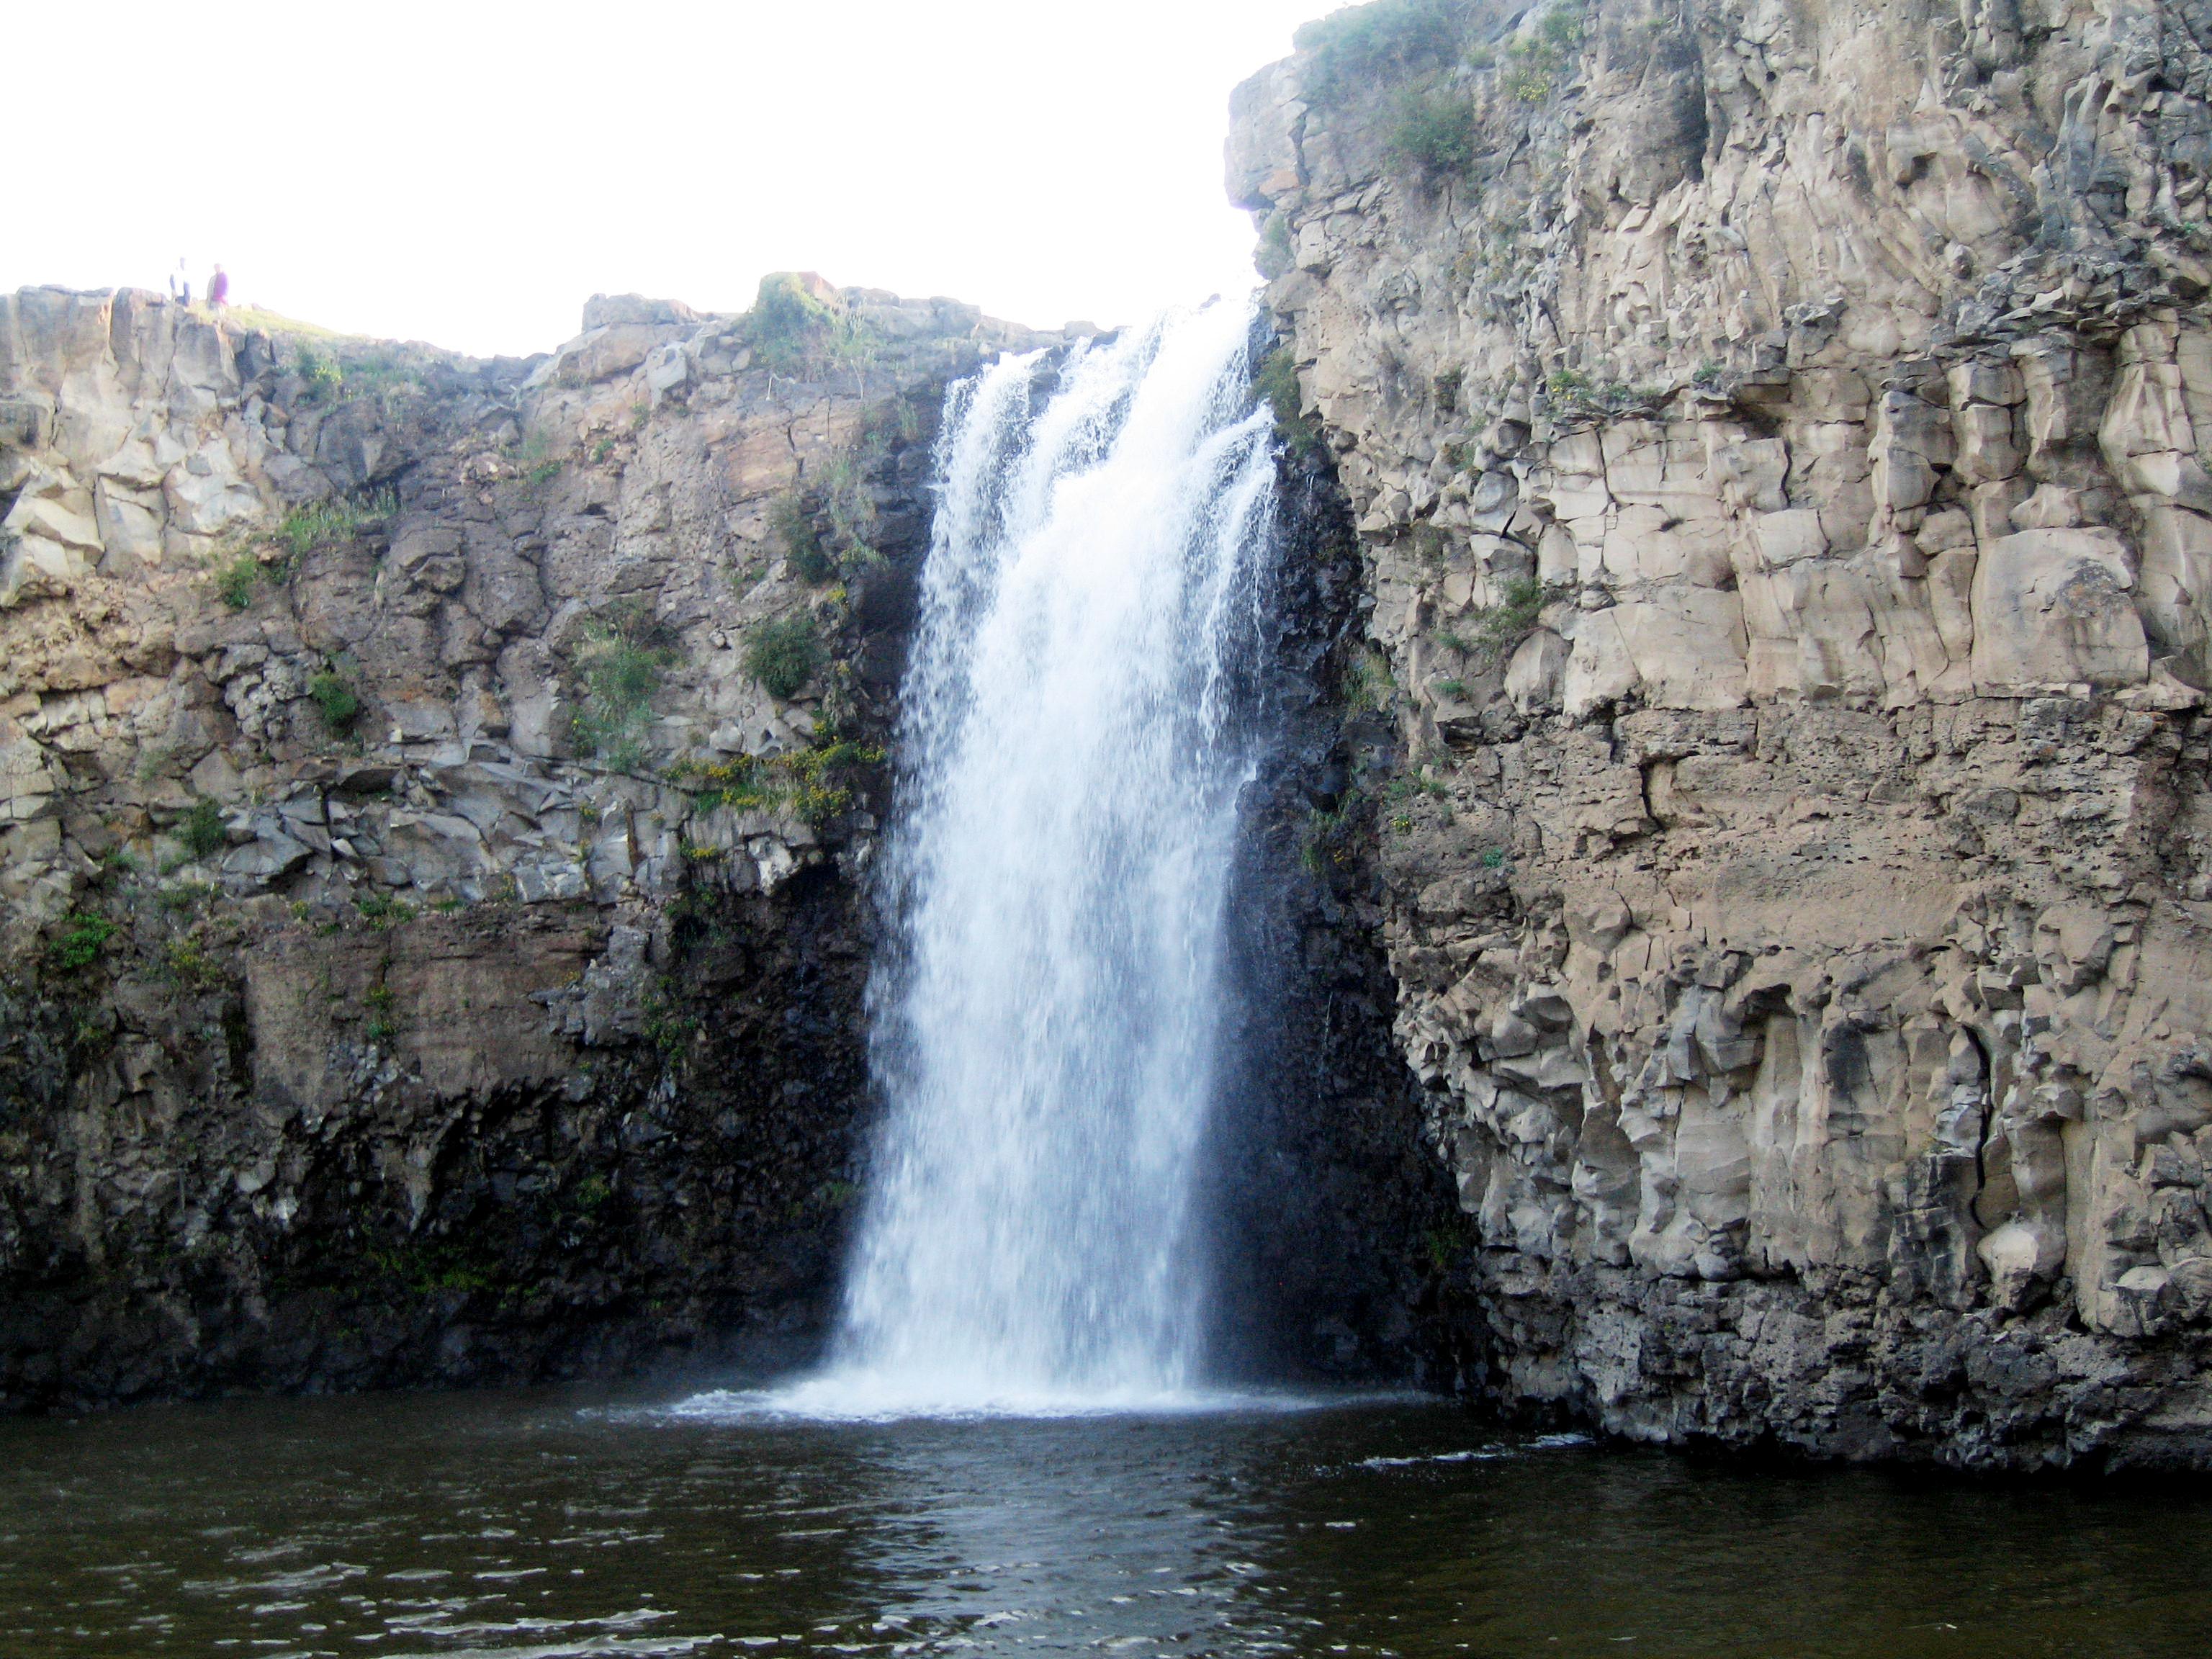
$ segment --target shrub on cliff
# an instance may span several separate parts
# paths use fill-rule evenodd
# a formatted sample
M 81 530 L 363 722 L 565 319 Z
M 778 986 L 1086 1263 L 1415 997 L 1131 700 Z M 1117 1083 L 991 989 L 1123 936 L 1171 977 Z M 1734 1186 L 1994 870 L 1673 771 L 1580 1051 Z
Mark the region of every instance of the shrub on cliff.
M 103 955 L 108 944 L 118 930 L 118 925 L 106 917 L 89 912 L 74 911 L 64 916 L 55 935 L 47 946 L 46 957 L 49 966 L 59 973 L 75 972 L 89 967 Z
M 1295 356 L 1287 344 L 1276 346 L 1261 361 L 1255 377 L 1255 390 L 1272 408 L 1277 437 L 1294 456 L 1302 458 L 1320 454 L 1325 446 L 1317 422 L 1303 412 L 1303 392 L 1297 377 Z
M 213 798 L 201 797 L 177 828 L 177 836 L 194 860 L 204 860 L 222 850 L 227 844 L 227 832 L 221 808 Z
M 818 585 L 830 580 L 836 573 L 836 562 L 823 544 L 805 496 L 795 490 L 781 494 L 771 504 L 769 514 L 770 532 L 793 574 L 809 584 Z
M 1432 185 L 1469 173 L 1480 152 L 1477 118 L 1473 102 L 1463 91 L 1445 81 L 1429 81 L 1401 92 L 1389 142 L 1390 156 L 1398 165 L 1418 173 L 1424 183 Z
M 621 770 L 635 769 L 644 758 L 643 731 L 650 718 L 651 702 L 676 653 L 647 606 L 631 600 L 610 605 L 586 623 L 576 656 L 583 684 L 581 703 L 570 715 L 570 735 L 580 753 Z
M 1298 28 L 1293 44 L 1307 56 L 1303 88 L 1309 99 L 1323 104 L 1342 103 L 1361 86 L 1391 82 L 1407 75 L 1450 64 L 1457 56 L 1468 29 L 1468 10 L 1463 0 L 1375 0 L 1375 3 L 1343 9 Z
M 802 614 L 757 623 L 748 635 L 745 659 L 746 672 L 774 697 L 787 701 L 802 690 L 821 665 L 824 653 L 812 618 Z
M 289 512 L 276 527 L 274 538 L 296 559 L 320 546 L 352 539 L 368 524 L 394 517 L 398 510 L 396 492 L 389 488 L 353 498 L 334 496 L 305 504 Z
M 875 337 L 846 314 L 841 307 L 821 296 L 797 273 L 782 272 L 762 278 L 755 305 L 744 321 L 744 336 L 760 364 L 778 373 L 819 374 L 840 366 L 862 367 L 874 356 Z
M 333 357 L 311 346 L 302 346 L 295 368 L 301 383 L 303 400 L 313 402 L 334 399 L 343 385 L 344 376 L 342 368 Z
M 251 607 L 261 572 L 258 560 L 249 552 L 241 552 L 222 567 L 216 577 L 216 588 L 222 601 L 232 610 L 242 611 Z
M 1549 7 L 1507 46 L 1499 84 L 1508 97 L 1518 103 L 1532 105 L 1544 102 L 1568 77 L 1578 56 L 1586 31 L 1578 5 L 1571 1 Z
M 313 676 L 308 684 L 308 694 L 326 726 L 333 734 L 345 732 L 359 714 L 362 705 L 359 696 L 343 678 L 332 670 Z

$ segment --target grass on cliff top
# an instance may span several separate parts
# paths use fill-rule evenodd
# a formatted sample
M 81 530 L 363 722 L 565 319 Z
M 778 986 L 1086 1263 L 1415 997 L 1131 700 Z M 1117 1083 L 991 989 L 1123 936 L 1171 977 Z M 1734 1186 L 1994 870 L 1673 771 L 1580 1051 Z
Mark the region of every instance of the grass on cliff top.
M 762 278 L 754 307 L 743 318 L 743 331 L 761 364 L 774 372 L 792 375 L 820 375 L 842 368 L 862 371 L 874 360 L 881 343 L 873 332 L 848 315 L 841 306 L 817 297 L 796 273 L 780 272 Z
M 1472 21 L 1467 0 L 1375 0 L 1374 3 L 1342 9 L 1299 27 L 1293 39 L 1296 48 L 1308 56 L 1303 87 L 1309 98 L 1325 104 L 1341 103 L 1364 85 L 1395 81 L 1413 72 L 1449 65 L 1458 56 Z
M 263 307 L 241 305 L 227 306 L 220 313 L 202 301 L 191 307 L 190 314 L 197 320 L 205 322 L 220 321 L 247 331 L 259 331 L 308 339 L 335 341 L 367 341 L 374 337 L 350 333 L 284 315 Z

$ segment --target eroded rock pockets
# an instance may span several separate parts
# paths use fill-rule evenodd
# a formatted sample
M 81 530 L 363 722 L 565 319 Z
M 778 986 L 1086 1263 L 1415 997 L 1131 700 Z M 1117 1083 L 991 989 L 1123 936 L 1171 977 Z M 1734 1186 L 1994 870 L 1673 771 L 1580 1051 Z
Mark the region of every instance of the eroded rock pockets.
M 2212 325 L 2206 314 L 2207 21 L 2184 5 L 1932 12 L 1629 3 L 1580 9 L 1381 4 L 1332 21 L 1236 94 L 1229 187 L 1254 213 L 1309 421 L 1352 498 L 1371 600 L 1370 674 L 1406 757 L 1375 826 L 1401 1048 L 1425 1086 L 1428 1133 L 1475 1231 L 1498 1395 L 1521 1409 L 1565 1409 L 1626 1434 L 1993 1464 L 2208 1460 L 2212 1256 L 2203 1164 L 2212 1141 L 2206 1000 L 2206 556 L 2212 551 Z

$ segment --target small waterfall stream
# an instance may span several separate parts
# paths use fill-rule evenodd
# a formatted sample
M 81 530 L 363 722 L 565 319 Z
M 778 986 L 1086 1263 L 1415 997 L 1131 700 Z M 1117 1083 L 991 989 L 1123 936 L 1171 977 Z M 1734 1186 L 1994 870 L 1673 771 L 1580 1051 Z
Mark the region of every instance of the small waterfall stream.
M 952 391 L 939 451 L 939 505 L 902 712 L 901 803 L 884 870 L 897 931 L 873 983 L 874 1064 L 886 1108 L 829 1367 L 782 1395 L 784 1409 L 870 1414 L 1097 1409 L 1173 1402 L 1194 1384 L 1207 1280 L 1195 1169 L 1214 1083 L 1222 915 L 1240 793 L 1257 764 L 1249 659 L 1271 538 L 1273 466 L 1266 416 L 1249 411 L 1249 304 L 1220 301 L 1048 363 L 1036 356 L 1007 359 Z

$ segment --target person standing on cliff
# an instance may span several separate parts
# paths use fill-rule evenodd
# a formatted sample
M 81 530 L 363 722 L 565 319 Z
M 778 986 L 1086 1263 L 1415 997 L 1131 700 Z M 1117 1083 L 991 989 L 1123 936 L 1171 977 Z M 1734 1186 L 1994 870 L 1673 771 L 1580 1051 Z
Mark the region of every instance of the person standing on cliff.
M 218 262 L 215 265 L 207 288 L 207 299 L 211 308 L 219 313 L 224 308 L 227 301 L 229 286 L 228 278 L 222 264 Z
M 191 286 L 186 259 L 180 255 L 175 270 L 169 275 L 168 284 L 172 301 L 189 311 L 191 304 Z

